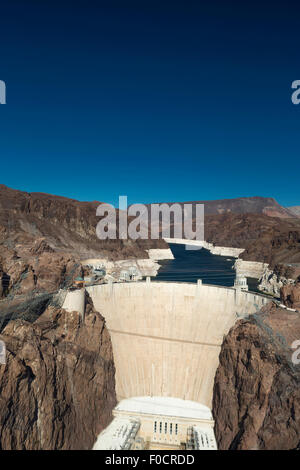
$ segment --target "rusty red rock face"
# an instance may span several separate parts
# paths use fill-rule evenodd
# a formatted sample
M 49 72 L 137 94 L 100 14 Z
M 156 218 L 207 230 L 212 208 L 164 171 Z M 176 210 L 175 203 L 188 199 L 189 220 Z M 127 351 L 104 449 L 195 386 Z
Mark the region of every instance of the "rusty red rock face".
M 98 434 L 110 423 L 112 410 L 116 403 L 114 369 L 111 341 L 102 316 L 93 309 L 92 305 L 88 303 L 86 309 L 85 323 L 83 324 L 77 312 L 71 313 L 49 306 L 34 324 L 19 320 L 11 321 L 0 335 L 0 339 L 6 341 L 6 365 L 0 365 L 0 449 L 91 449 Z
M 297 309 L 300 309 L 300 284 L 299 282 L 294 285 L 289 285 L 282 287 L 281 292 L 281 299 L 283 303 L 289 307 Z
M 292 363 L 292 351 L 291 346 L 294 340 L 300 339 L 300 314 L 296 312 L 290 312 L 272 305 L 258 315 L 254 315 L 252 319 L 240 321 L 232 328 L 223 343 L 220 355 L 220 362 L 215 379 L 213 403 L 213 412 L 215 420 L 215 433 L 219 449 L 263 449 L 267 450 L 294 449 L 299 448 L 300 442 L 300 366 Z

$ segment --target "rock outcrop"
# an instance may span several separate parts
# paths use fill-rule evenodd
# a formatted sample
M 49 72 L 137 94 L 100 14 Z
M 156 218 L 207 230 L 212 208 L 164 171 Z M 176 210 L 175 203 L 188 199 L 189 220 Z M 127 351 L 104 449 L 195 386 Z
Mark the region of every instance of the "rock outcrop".
M 4 289 L 0 281 L 0 297 L 4 297 L 9 294 L 14 295 L 24 294 L 28 292 L 52 292 L 60 288 L 70 286 L 75 278 L 82 275 L 81 260 L 89 258 L 104 258 L 112 261 L 126 259 L 149 259 L 147 250 L 158 248 L 167 249 L 167 244 L 162 240 L 99 240 L 96 235 L 96 226 L 100 219 L 95 215 L 99 202 L 82 202 L 62 197 L 39 193 L 28 193 L 11 189 L 0 184 L 0 274 L 5 273 L 8 277 L 9 283 Z
M 293 285 L 300 273 L 299 267 L 294 267 L 287 265 L 283 265 L 279 264 L 275 265 L 273 269 L 269 269 L 269 264 L 252 261 L 245 261 L 241 259 L 237 259 L 234 265 L 237 275 L 258 279 L 258 289 L 262 292 L 279 298 L 281 290 L 284 286 Z
M 5 342 L 7 351 L 7 365 L 0 365 L 0 449 L 44 449 L 91 449 L 99 432 L 108 425 L 111 419 L 111 412 L 116 403 L 114 369 L 111 341 L 102 316 L 94 310 L 89 300 L 86 307 L 84 324 L 77 312 L 68 313 L 62 309 L 49 305 L 41 316 L 32 323 L 19 319 L 10 321 L 0 335 L 0 339 Z
M 296 312 L 290 312 L 272 305 L 260 313 L 246 320 L 239 320 L 225 338 L 222 347 L 220 355 L 220 362 L 215 379 L 213 403 L 213 411 L 215 422 L 215 433 L 219 449 L 270 449 L 274 450 L 285 449 L 300 449 L 300 365 L 293 362 L 293 342 L 300 339 L 300 314 Z
M 37 239 L 30 247 L 22 246 L 16 251 L 2 250 L 2 264 L 4 272 L 9 276 L 9 281 L 7 287 L 6 294 L 15 295 L 30 293 L 33 294 L 39 292 L 53 292 L 60 288 L 72 285 L 75 278 L 82 275 L 83 271 L 79 260 L 70 254 L 50 251 L 50 247 L 44 245 L 44 240 Z M 38 242 L 38 252 L 33 252 Z
M 294 218 L 284 219 L 277 217 L 271 217 L 265 214 L 240 214 L 227 213 L 218 215 L 207 215 L 205 218 L 205 240 L 219 246 L 229 246 L 233 247 L 244 248 L 240 258 L 246 261 L 256 261 L 269 264 L 272 269 L 276 264 L 291 263 L 300 263 L 300 219 L 295 217 Z
M 282 288 L 280 293 L 281 299 L 282 302 L 288 307 L 300 310 L 300 282 L 295 282 L 297 283 L 287 285 L 283 287 Z
M 293 285 L 295 281 L 294 278 L 294 269 L 290 267 L 286 266 L 279 265 L 275 265 L 274 270 L 270 270 L 269 267 L 265 268 L 263 274 L 259 280 L 258 289 L 263 292 L 269 294 L 273 295 L 280 298 L 280 291 L 283 286 Z

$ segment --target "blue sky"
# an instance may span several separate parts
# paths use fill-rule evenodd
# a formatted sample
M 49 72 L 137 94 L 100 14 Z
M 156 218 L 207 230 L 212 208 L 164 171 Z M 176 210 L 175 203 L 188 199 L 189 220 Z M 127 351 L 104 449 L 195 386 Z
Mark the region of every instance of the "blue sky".
M 197 2 L 153 0 L 140 2 L 28 1 L 11 1 L 1 6 L 0 55 L 0 78 L 7 84 L 7 105 L 0 105 L 0 127 L 1 183 L 17 189 L 46 192 L 83 200 L 99 200 L 116 204 L 119 195 L 127 195 L 129 203 L 169 201 L 184 201 L 261 195 L 274 197 L 283 205 L 300 205 L 299 163 L 300 131 L 300 107 L 291 103 L 291 82 L 300 78 L 299 44 L 300 18 L 297 2 Z

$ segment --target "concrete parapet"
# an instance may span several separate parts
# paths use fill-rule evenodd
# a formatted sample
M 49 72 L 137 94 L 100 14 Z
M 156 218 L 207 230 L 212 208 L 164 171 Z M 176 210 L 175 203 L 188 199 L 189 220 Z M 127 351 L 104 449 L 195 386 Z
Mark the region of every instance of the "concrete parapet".
M 75 311 L 80 313 L 83 319 L 84 318 L 85 304 L 85 290 L 83 287 L 82 289 L 78 289 L 71 291 L 67 291 L 67 293 L 65 299 L 63 303 L 62 308 L 69 312 Z
M 53 298 L 53 302 L 57 304 L 58 306 L 62 308 L 63 305 L 68 292 L 66 289 L 59 289 L 59 291 L 55 294 Z

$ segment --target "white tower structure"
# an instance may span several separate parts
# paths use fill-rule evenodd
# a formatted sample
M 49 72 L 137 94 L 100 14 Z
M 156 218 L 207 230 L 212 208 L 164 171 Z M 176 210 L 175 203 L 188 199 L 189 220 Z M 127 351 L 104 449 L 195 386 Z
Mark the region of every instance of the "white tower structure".
M 234 283 L 234 287 L 237 288 L 244 290 L 248 290 L 247 278 L 241 275 L 237 274 Z
M 178 450 L 182 449 L 205 450 L 217 450 L 217 446 L 213 428 L 214 422 L 210 409 L 202 404 L 191 401 L 168 397 L 144 396 L 146 397 L 134 397 L 120 401 L 113 411 L 114 418 L 110 425 L 99 435 L 93 449 L 98 450 L 119 450 L 137 449 L 156 450 L 161 449 Z

